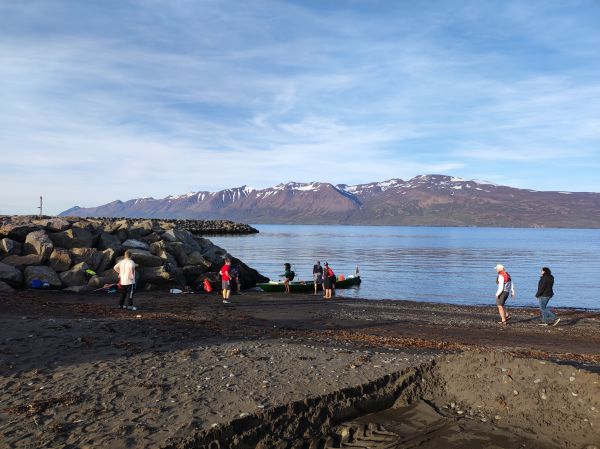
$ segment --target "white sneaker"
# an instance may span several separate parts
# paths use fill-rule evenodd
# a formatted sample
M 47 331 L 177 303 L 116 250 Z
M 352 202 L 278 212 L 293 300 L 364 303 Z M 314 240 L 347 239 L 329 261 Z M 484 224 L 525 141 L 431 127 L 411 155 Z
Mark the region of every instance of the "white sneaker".
M 128 309 L 132 311 L 136 311 L 138 309 L 134 306 L 129 306 Z
M 230 301 L 224 299 L 223 301 L 222 299 L 222 303 L 225 304 L 230 304 Z

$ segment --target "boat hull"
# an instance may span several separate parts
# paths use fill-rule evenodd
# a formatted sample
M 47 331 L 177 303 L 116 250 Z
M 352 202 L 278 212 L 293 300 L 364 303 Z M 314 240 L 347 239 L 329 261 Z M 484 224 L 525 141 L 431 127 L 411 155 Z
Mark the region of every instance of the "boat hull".
M 314 285 L 312 281 L 301 281 L 297 282 L 290 282 L 290 293 L 314 292 Z M 360 276 L 352 276 L 336 282 L 335 285 L 336 290 L 339 289 L 345 289 L 359 286 L 361 282 Z M 270 282 L 268 283 L 260 283 L 256 286 L 260 288 L 265 292 L 284 292 L 285 287 L 283 282 Z M 318 289 L 320 292 L 322 289 L 322 284 L 319 284 Z

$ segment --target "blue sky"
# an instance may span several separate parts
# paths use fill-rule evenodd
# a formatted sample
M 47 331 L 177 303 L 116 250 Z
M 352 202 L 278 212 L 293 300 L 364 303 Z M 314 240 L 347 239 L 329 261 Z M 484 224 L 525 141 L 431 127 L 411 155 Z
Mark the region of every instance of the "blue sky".
M 44 195 L 47 213 L 57 213 L 73 205 L 93 206 L 119 199 L 176 194 L 246 185 L 261 188 L 289 181 L 322 181 L 351 184 L 440 173 L 539 190 L 600 191 L 600 1 L 432 1 L 322 0 L 306 1 L 96 0 L 0 0 L 0 146 L 2 164 L 0 213 L 34 213 L 40 193 Z

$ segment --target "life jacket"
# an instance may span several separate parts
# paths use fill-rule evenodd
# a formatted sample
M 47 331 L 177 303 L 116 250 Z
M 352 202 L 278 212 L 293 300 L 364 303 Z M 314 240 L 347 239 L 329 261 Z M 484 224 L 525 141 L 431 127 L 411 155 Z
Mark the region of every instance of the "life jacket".
M 205 292 L 210 293 L 212 292 L 212 288 L 211 284 L 209 280 L 205 278 L 203 282 L 203 290 L 204 288 Z
M 504 292 L 508 292 L 511 290 L 511 286 L 512 282 L 511 277 L 508 272 L 502 271 L 497 274 L 500 276 L 504 279 L 504 283 L 503 290 Z

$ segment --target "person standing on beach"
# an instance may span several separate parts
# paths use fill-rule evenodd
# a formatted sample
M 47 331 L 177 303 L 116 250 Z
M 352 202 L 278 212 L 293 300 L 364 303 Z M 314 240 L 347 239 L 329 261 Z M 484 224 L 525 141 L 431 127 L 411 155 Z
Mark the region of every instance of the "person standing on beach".
M 230 303 L 229 299 L 231 291 L 231 285 L 230 287 L 231 279 L 230 275 L 231 259 L 226 257 L 224 264 L 220 270 L 220 274 L 222 278 L 222 293 L 223 301 L 222 299 L 223 304 L 228 304 Z
M 541 274 L 536 295 L 535 295 L 539 302 L 542 323 L 539 324 L 542 326 L 548 326 L 551 319 L 552 325 L 555 326 L 560 322 L 560 318 L 550 310 L 547 306 L 548 302 L 554 295 L 553 289 L 554 281 L 554 277 L 551 273 L 551 270 L 547 267 L 543 267 L 541 270 Z
M 323 281 L 324 295 L 324 299 L 332 299 L 332 292 L 335 276 L 333 270 L 329 266 L 327 261 L 324 265 Z
M 317 261 L 315 265 L 313 267 L 313 273 L 314 291 L 314 295 L 317 295 L 318 287 L 320 285 L 322 285 L 323 281 L 323 267 L 320 265 L 320 261 Z
M 126 308 L 134 311 L 138 309 L 133 304 L 133 298 L 136 273 L 136 264 L 131 258 L 131 252 L 127 249 L 124 254 L 124 258 L 114 266 L 114 270 L 118 273 L 120 285 L 121 285 L 119 307 L 122 309 Z M 124 305 L 127 298 L 127 306 Z
M 502 264 L 498 264 L 495 268 L 497 273 L 496 284 L 498 285 L 496 293 L 496 302 L 501 320 L 498 324 L 506 325 L 510 317 L 505 307 L 505 303 L 509 296 L 515 297 L 514 283 Z
M 240 272 L 239 267 L 239 265 L 232 265 L 230 271 L 230 277 L 234 284 L 235 289 L 237 294 L 241 294 L 241 285 L 239 277 Z

